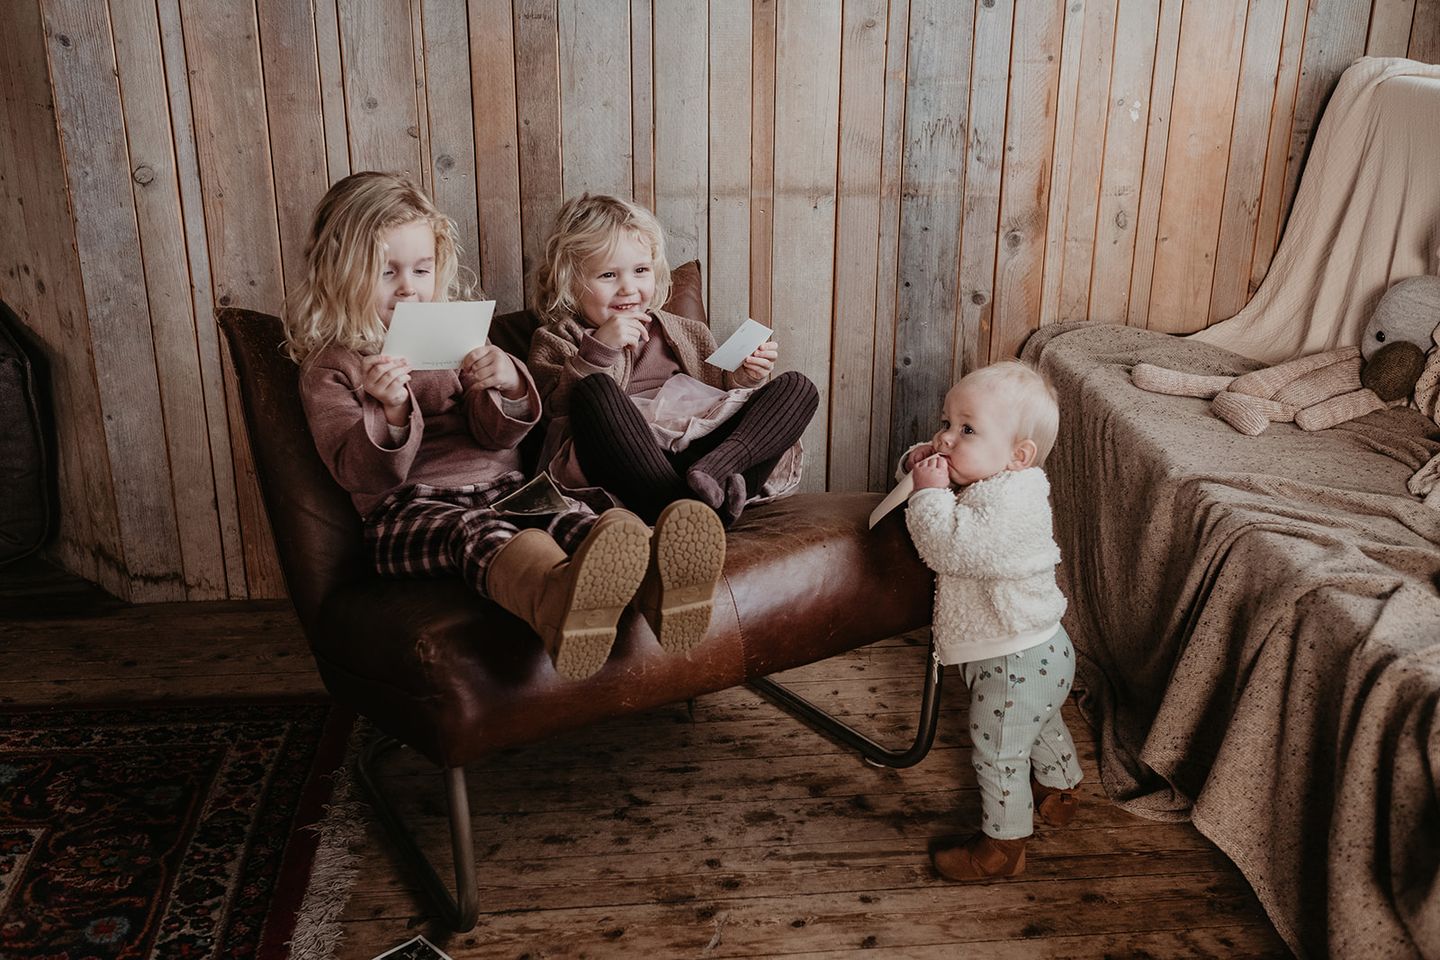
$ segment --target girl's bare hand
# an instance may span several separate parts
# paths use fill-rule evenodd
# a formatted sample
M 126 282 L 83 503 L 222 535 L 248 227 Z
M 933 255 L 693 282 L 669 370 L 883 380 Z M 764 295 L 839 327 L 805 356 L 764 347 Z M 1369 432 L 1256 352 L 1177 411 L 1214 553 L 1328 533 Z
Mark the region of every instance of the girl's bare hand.
M 760 383 L 771 373 L 778 357 L 778 343 L 774 341 L 766 341 L 757 347 L 742 363 L 742 368 L 745 372 L 747 379 L 755 383 Z
M 614 349 L 624 349 L 637 346 L 647 341 L 649 337 L 647 319 L 644 313 L 616 315 L 595 330 L 593 336 L 602 343 Z
M 470 351 L 462 361 L 460 376 L 464 388 L 496 389 L 507 399 L 520 399 L 526 393 L 524 383 L 512 358 L 504 351 L 492 344 L 487 344 Z
M 411 370 L 405 358 L 382 355 L 374 355 L 362 358 L 362 389 L 383 406 L 388 422 L 397 425 L 407 422 L 409 411 L 409 394 L 406 386 L 411 378 Z
M 940 454 L 936 454 L 919 461 L 915 466 L 913 471 L 914 489 L 937 488 L 947 488 L 949 484 L 949 471 L 948 462 Z

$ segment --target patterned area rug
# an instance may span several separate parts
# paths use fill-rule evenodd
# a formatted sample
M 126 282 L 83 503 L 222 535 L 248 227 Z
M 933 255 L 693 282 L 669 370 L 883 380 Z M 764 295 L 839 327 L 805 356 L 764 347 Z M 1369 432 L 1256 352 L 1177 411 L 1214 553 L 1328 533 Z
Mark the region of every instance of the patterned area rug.
M 0 952 L 7 960 L 157 957 L 284 958 L 315 853 L 317 831 L 304 829 L 318 822 L 344 754 L 351 716 L 326 704 L 310 702 L 139 706 L 0 712 Z

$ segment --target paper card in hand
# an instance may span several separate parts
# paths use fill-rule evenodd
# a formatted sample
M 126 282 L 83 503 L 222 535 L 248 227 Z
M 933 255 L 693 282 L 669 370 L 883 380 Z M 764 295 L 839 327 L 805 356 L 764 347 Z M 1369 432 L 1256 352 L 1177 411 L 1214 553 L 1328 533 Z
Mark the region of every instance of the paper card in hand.
M 415 370 L 457 369 L 466 354 L 485 343 L 496 301 L 457 301 L 440 303 L 401 302 L 396 304 L 381 353 L 388 356 L 404 357 Z
M 547 471 L 542 472 L 513 493 L 494 503 L 492 508 L 502 514 L 514 516 L 540 516 L 551 515 L 569 510 L 569 505 L 549 476 Z
M 752 319 L 747 319 L 716 351 L 706 358 L 705 362 L 724 370 L 735 371 L 751 353 L 769 338 L 772 329 Z
M 914 481 L 913 474 L 906 474 L 897 485 L 882 501 L 869 516 L 869 528 L 873 528 L 886 514 L 907 501 L 914 488 Z

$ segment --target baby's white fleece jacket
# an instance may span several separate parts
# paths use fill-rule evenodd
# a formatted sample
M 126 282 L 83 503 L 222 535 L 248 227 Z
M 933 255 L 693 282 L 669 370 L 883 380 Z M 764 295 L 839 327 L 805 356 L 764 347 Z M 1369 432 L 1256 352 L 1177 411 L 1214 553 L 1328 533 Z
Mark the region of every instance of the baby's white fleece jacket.
M 932 631 L 939 660 L 945 664 L 973 662 L 1018 652 L 1048 639 L 1058 627 L 1067 604 L 1053 574 L 1061 556 L 1053 535 L 1048 479 L 1040 468 L 1006 471 L 956 491 L 946 488 L 925 488 L 909 496 L 906 523 L 922 560 L 938 574 Z

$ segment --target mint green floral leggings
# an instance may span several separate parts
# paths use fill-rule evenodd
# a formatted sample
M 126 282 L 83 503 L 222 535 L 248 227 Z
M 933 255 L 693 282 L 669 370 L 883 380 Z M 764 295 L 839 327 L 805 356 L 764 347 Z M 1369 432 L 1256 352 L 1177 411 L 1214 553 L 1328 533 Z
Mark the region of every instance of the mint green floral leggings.
M 1030 836 L 1033 828 L 1033 805 L 1030 778 L 1032 767 L 1036 781 L 1050 787 L 1073 787 L 1083 779 L 1072 738 L 1061 717 L 1061 708 L 1072 686 L 1075 665 L 1073 647 L 1062 627 L 1048 640 L 1010 655 L 961 664 L 961 673 L 971 692 L 969 716 L 973 764 L 982 794 L 981 830 L 995 839 L 1015 839 Z

